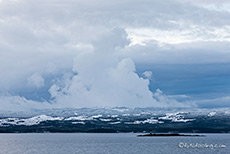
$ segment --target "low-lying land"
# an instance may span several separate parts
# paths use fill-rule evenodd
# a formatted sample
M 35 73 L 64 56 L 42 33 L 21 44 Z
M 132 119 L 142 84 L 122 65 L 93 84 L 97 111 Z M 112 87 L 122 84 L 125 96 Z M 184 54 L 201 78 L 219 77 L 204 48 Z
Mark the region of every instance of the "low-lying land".
M 176 112 L 170 111 L 166 112 L 156 112 L 156 110 L 151 109 L 137 109 L 119 108 L 109 109 L 80 109 L 72 111 L 62 111 L 54 112 L 50 111 L 37 116 L 18 117 L 10 116 L 0 118 L 0 133 L 24 133 L 35 132 L 39 133 L 48 132 L 74 132 L 97 133 L 105 133 L 128 132 L 148 132 L 152 129 L 152 133 L 230 133 L 230 115 L 228 111 L 214 112 L 215 111 L 203 112 Z

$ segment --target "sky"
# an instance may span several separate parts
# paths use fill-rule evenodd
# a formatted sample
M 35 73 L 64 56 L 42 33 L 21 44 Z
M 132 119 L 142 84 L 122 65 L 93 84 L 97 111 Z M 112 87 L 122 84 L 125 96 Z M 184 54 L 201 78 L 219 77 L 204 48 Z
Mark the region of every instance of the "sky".
M 119 106 L 134 107 L 174 107 L 211 108 L 230 107 L 230 2 L 226 0 L 215 1 L 209 0 L 80 0 L 0 0 L 0 110 L 13 111 L 20 111 L 36 109 L 58 108 L 107 107 Z

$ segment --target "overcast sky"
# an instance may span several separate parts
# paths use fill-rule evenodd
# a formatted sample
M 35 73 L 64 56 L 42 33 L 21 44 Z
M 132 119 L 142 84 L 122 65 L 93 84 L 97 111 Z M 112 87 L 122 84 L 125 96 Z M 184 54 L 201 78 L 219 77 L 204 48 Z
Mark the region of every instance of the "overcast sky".
M 230 1 L 226 0 L 215 1 L 209 0 L 86 0 L 0 0 L 0 110 L 24 110 L 50 108 L 62 108 L 71 107 L 76 108 L 102 106 L 151 107 L 193 107 L 204 108 L 230 107 Z

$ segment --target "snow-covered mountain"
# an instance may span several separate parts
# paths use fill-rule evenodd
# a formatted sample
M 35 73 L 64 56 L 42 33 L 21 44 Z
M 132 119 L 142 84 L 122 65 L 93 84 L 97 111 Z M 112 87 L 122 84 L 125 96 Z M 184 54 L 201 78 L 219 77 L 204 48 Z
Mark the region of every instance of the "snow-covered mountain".
M 6 117 L 6 116 L 0 118 L 0 132 L 8 132 L 9 130 L 13 130 L 9 132 L 26 132 L 29 128 L 29 132 L 34 132 L 35 129 L 36 132 L 51 131 L 57 132 L 61 131 L 65 132 L 66 131 L 80 132 L 88 130 L 89 131 L 95 129 L 107 129 L 117 131 L 146 131 L 152 129 L 158 131 L 166 131 L 203 132 L 207 131 L 218 132 L 230 132 L 230 115 L 227 109 L 211 110 L 182 110 L 157 110 L 154 108 L 108 108 L 110 109 L 102 108 L 85 108 L 81 109 L 53 110 L 41 111 L 32 113 L 41 113 L 43 114 L 32 116 L 27 116 L 23 117 L 15 116 Z M 216 129 L 218 125 L 221 126 Z
M 63 120 L 63 117 L 53 117 L 45 115 L 38 115 L 40 116 L 36 116 L 29 118 L 8 118 L 0 119 L 0 126 L 6 126 L 4 127 L 11 125 L 23 125 L 28 126 L 37 125 L 41 123 L 41 122 L 48 121 L 54 121 Z
M 194 119 L 189 119 L 184 117 L 184 112 L 181 113 L 179 112 L 175 113 L 166 113 L 166 115 L 161 117 L 159 117 L 155 115 L 142 113 L 143 114 L 139 114 L 139 116 L 131 114 L 111 115 L 100 115 L 102 114 L 96 115 L 87 116 L 85 115 L 79 115 L 75 114 L 74 116 L 66 117 L 54 117 L 45 115 L 45 114 L 32 117 L 28 118 L 4 118 L 0 119 L 0 126 L 4 126 L 17 125 L 23 125 L 28 126 L 37 125 L 41 123 L 41 122 L 50 121 L 72 121 L 73 124 L 84 124 L 85 121 L 97 121 L 106 122 L 110 124 L 118 124 L 122 122 L 124 122 L 127 124 L 144 124 L 148 123 L 151 124 L 164 123 L 163 119 L 164 120 L 167 120 L 173 122 L 186 122 L 196 120 Z M 135 120 L 137 119 L 144 119 L 142 120 Z

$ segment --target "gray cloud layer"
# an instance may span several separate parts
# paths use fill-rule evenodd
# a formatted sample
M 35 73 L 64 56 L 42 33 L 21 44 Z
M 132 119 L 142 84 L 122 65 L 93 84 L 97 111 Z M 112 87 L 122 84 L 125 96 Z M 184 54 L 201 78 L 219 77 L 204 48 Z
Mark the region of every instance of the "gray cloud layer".
M 31 102 L 19 96 L 4 95 L 13 91 L 34 88 L 40 89 L 48 86 L 48 79 L 50 83 L 48 88 L 53 98 L 52 103 L 61 107 L 78 107 L 99 105 L 108 106 L 167 106 L 171 104 L 183 105 L 158 91 L 153 93 L 149 89 L 149 80 L 141 77 L 136 74 L 135 64 L 166 64 L 229 63 L 230 59 L 230 25 L 228 5 L 228 1 L 222 1 L 217 4 L 215 1 L 208 1 L 211 6 L 206 8 L 207 1 L 182 1 L 178 0 L 154 1 L 142 1 L 134 0 L 116 1 L 100 0 L 96 2 L 89 0 L 69 0 L 65 1 L 59 0 L 1 0 L 0 5 L 0 80 L 1 103 L 6 108 L 14 103 L 16 99 L 26 102 Z M 49 106 L 48 100 L 43 102 Z

